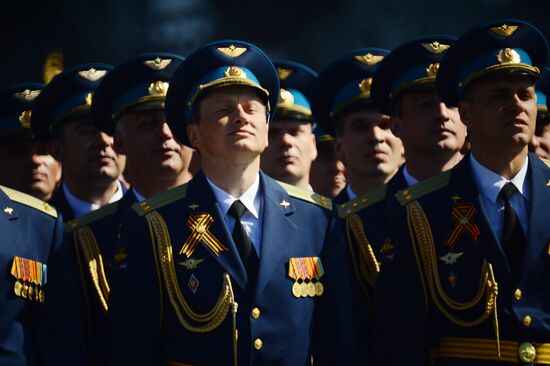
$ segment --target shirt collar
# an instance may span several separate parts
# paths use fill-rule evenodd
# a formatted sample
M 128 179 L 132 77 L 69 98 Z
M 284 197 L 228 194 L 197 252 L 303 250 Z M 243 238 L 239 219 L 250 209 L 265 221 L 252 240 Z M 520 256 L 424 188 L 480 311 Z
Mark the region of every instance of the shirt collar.
M 138 192 L 137 191 L 136 189 L 132 187 L 133 194 L 135 195 L 137 202 L 141 203 L 142 202 L 146 199 L 145 197 Z
M 419 180 L 413 177 L 408 171 L 406 165 L 404 166 L 403 172 L 404 178 L 406 182 L 409 187 L 419 182 Z
M 349 183 L 346 187 L 346 191 L 348 196 L 349 201 L 350 200 L 354 199 L 358 196 L 353 191 Z
M 518 173 L 509 181 L 503 177 L 484 166 L 476 160 L 472 153 L 470 154 L 470 158 L 473 175 L 479 190 L 494 204 L 496 203 L 500 192 L 505 183 L 512 182 L 518 190 L 519 192 L 525 199 L 530 200 L 529 187 L 526 180 L 529 160 L 527 157 Z
M 259 213 L 261 205 L 261 199 L 259 187 L 260 179 L 258 174 L 252 185 L 237 199 L 216 185 L 207 177 L 206 178 L 209 185 L 212 190 L 216 200 L 220 206 L 223 215 L 225 216 L 234 201 L 239 200 L 243 203 L 249 213 L 250 212 L 257 220 L 259 217 Z
M 69 190 L 66 184 L 62 184 L 63 190 L 68 203 L 72 210 L 75 218 L 77 218 L 89 212 L 99 209 L 101 206 L 96 204 L 90 203 L 82 200 L 73 195 Z M 123 192 L 121 182 L 117 180 L 117 191 L 113 194 L 109 200 L 109 204 L 115 202 L 122 198 Z

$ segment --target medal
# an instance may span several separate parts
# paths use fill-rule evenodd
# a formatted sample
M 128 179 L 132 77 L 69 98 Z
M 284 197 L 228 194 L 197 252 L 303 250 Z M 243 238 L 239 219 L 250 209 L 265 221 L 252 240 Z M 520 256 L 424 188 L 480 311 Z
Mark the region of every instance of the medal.
M 34 287 L 31 283 L 28 287 L 28 294 L 27 294 L 29 299 L 32 300 L 34 300 Z
M 16 296 L 20 297 L 21 295 L 21 291 L 22 285 L 20 281 L 18 280 L 17 280 L 14 285 L 14 292 Z
M 25 299 L 27 299 L 28 291 L 29 286 L 28 285 L 27 283 L 23 283 L 21 290 L 21 296 Z
M 322 296 L 324 292 L 324 288 L 323 284 L 319 281 L 315 283 L 315 290 L 316 296 Z
M 316 290 L 315 285 L 314 283 L 310 281 L 308 284 L 308 296 L 313 297 L 316 295 Z
M 300 285 L 297 281 L 293 283 L 292 290 L 292 294 L 297 298 L 301 297 L 302 293 Z
M 43 289 L 41 288 L 40 287 L 39 294 L 39 299 L 40 303 L 44 303 L 45 299 L 45 294 Z

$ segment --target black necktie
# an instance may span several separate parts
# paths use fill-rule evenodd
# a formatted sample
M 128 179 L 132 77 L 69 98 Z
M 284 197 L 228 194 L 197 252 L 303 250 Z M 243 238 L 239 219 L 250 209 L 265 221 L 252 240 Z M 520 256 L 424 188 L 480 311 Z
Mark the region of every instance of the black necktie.
M 252 245 L 252 243 L 241 223 L 240 219 L 246 210 L 246 208 L 240 200 L 236 200 L 231 206 L 228 213 L 236 220 L 232 235 L 234 241 L 236 245 L 241 259 L 247 272 L 249 279 L 254 280 L 257 273 L 258 263 L 258 258 L 255 250 Z
M 513 195 L 519 192 L 513 183 L 509 182 L 504 185 L 499 194 L 499 197 L 504 200 L 505 208 L 502 235 L 502 247 L 506 255 L 512 271 L 513 276 L 517 273 L 518 266 L 521 261 L 521 256 L 523 251 L 525 238 L 524 233 L 517 215 L 510 203 L 510 200 Z

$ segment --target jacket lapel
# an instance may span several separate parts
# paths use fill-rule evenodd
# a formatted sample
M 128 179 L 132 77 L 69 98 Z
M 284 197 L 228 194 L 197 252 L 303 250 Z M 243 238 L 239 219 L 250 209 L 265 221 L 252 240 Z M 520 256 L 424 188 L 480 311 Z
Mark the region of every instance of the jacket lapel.
M 238 254 L 238 251 L 226 224 L 224 217 L 204 174 L 201 171 L 194 179 L 190 181 L 186 201 L 187 203 L 191 202 L 188 207 L 189 214 L 193 213 L 191 206 L 194 206 L 193 198 L 197 197 L 197 202 L 201 204 L 196 208 L 196 212 L 206 212 L 213 216 L 214 221 L 208 230 L 229 249 L 221 253 L 217 257 L 211 250 L 207 250 L 212 256 L 228 273 L 235 281 L 242 290 L 246 287 L 247 277 L 245 269 Z M 201 245 L 205 245 L 201 241 Z
M 547 211 L 550 206 L 550 169 L 535 156 L 529 153 L 529 176 L 531 180 L 531 194 L 528 231 L 526 239 L 522 264 L 520 268 L 519 279 L 524 280 L 526 276 L 533 267 L 534 262 L 541 257 L 541 252 L 547 250 L 550 243 L 550 230 Z
M 273 180 L 260 172 L 261 180 L 261 187 L 264 193 L 264 204 L 261 253 L 260 260 L 258 277 L 255 294 L 255 297 L 259 296 L 273 275 L 274 271 L 278 268 L 282 268 L 284 259 L 290 258 L 293 249 L 293 244 L 296 243 L 295 236 L 297 229 L 296 225 L 292 221 L 292 215 L 295 209 L 290 198 L 285 190 Z M 290 206 L 285 207 L 280 204 L 284 201 L 290 203 Z

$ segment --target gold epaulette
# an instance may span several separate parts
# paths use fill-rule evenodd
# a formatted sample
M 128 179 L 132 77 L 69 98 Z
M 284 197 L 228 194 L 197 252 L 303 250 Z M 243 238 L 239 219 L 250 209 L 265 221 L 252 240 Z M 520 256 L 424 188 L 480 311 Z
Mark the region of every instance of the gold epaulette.
M 57 210 L 46 202 L 24 193 L 2 186 L 0 188 L 11 200 L 25 205 L 34 208 L 51 216 L 57 219 Z
M 541 161 L 546 164 L 546 166 L 550 167 L 550 160 L 544 158 L 540 158 Z
M 309 202 L 313 203 L 329 210 L 332 210 L 332 202 L 330 198 L 323 196 L 311 191 L 301 188 L 279 181 L 277 181 L 290 196 Z
M 365 194 L 357 197 L 356 198 L 338 206 L 338 213 L 340 218 L 344 218 L 351 214 L 353 214 L 378 202 L 385 198 L 387 186 L 385 185 L 381 187 Z
M 90 212 L 78 218 L 72 220 L 64 224 L 65 231 L 70 232 L 90 224 L 105 217 L 109 216 L 117 212 L 118 206 L 118 201 L 117 201 Z
M 148 199 L 141 202 L 137 202 L 132 205 L 132 209 L 140 216 L 142 216 L 165 205 L 169 204 L 177 200 L 185 197 L 187 192 L 187 184 L 179 186 L 158 194 Z
M 411 187 L 404 189 L 396 193 L 395 196 L 399 203 L 404 206 L 411 202 L 420 198 L 445 186 L 448 184 L 450 177 L 450 170 L 439 174 L 435 176 L 419 182 Z

